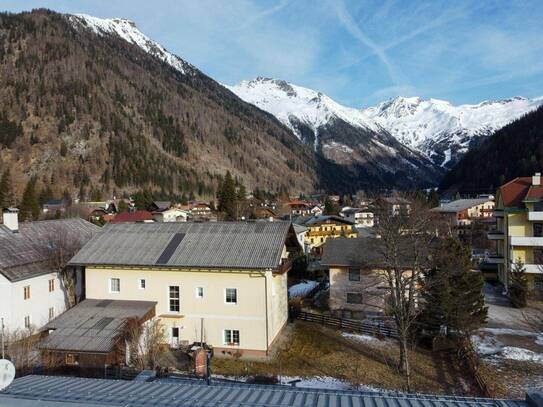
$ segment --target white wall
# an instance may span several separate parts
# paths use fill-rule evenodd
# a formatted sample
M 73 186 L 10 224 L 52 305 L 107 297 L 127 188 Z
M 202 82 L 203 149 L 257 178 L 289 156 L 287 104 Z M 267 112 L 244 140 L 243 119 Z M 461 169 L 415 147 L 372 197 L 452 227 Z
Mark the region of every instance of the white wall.
M 65 296 L 61 281 L 58 273 L 49 273 L 43 275 L 12 283 L 0 275 L 0 317 L 4 317 L 4 324 L 8 332 L 12 332 L 19 329 L 25 329 L 25 316 L 30 316 L 31 326 L 37 330 L 49 321 L 49 308 L 54 307 L 55 317 L 66 310 L 67 305 Z M 24 297 L 24 286 L 30 286 L 30 298 L 25 300 Z M 54 279 L 54 291 L 49 293 L 49 280 Z

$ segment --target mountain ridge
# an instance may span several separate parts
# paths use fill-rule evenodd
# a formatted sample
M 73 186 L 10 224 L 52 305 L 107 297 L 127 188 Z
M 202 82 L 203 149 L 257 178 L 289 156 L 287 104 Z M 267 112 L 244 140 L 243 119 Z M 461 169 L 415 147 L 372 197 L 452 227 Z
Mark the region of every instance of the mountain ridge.
M 324 125 L 334 113 L 350 124 L 379 133 L 385 130 L 405 146 L 424 154 L 437 166 L 447 169 L 453 166 L 464 153 L 479 142 L 479 138 L 487 136 L 528 112 L 543 104 L 543 97 L 531 99 L 516 97 L 494 101 L 484 101 L 477 104 L 454 105 L 447 101 L 433 98 L 409 97 L 397 96 L 372 107 L 360 109 L 341 105 L 322 93 L 278 79 L 259 77 L 250 81 L 243 81 L 236 85 L 226 86 L 243 99 L 273 114 L 295 132 L 301 138 L 300 131 L 296 130 L 295 120 L 304 122 L 314 129 Z M 318 101 L 325 101 L 324 106 L 320 111 Z M 297 94 L 296 90 L 302 90 L 302 98 Z M 283 92 L 292 88 L 295 92 Z

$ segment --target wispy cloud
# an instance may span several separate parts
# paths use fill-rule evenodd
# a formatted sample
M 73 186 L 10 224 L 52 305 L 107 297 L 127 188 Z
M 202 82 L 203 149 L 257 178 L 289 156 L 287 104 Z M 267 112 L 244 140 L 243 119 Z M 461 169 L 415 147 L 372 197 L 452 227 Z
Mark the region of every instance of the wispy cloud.
M 105 0 L 2 0 L 2 8 L 12 11 L 42 7 L 47 7 L 63 12 L 81 12 L 101 17 L 124 17 L 133 20 L 143 32 L 219 81 L 231 84 L 260 75 L 282 78 L 324 92 L 344 104 L 367 106 L 397 95 L 444 98 L 456 103 L 476 103 L 485 99 L 496 99 L 515 95 L 536 96 L 543 94 L 543 23 L 543 2 L 539 0 L 508 1 L 504 0 L 487 0 L 475 3 L 471 0 L 411 2 L 392 0 L 331 0 L 325 1 L 303 0 L 152 0 L 118 0 L 114 2 Z
M 379 59 L 385 67 L 390 79 L 394 84 L 398 84 L 399 81 L 398 74 L 392 62 L 388 57 L 385 51 L 385 49 L 377 44 L 362 31 L 353 19 L 345 7 L 344 3 L 340 0 L 335 0 L 330 3 L 333 7 L 336 14 L 343 27 L 359 42 L 370 49 Z

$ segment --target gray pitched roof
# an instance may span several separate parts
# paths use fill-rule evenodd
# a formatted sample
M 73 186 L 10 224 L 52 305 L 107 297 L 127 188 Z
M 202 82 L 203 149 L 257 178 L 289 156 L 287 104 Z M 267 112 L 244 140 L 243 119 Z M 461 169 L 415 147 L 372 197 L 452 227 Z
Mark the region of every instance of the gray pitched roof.
M 52 331 L 41 340 L 39 347 L 43 349 L 82 352 L 110 352 L 115 344 L 115 338 L 124 324 L 126 319 L 134 317 L 141 319 L 155 307 L 157 302 L 141 301 L 86 299 L 57 317 L 42 328 L 43 332 Z
M 434 208 L 431 210 L 438 212 L 447 213 L 454 212 L 459 212 L 465 210 L 474 206 L 482 204 L 493 200 L 487 198 L 478 198 L 474 199 L 461 199 L 450 202 Z
M 336 239 L 328 239 L 323 247 L 323 255 L 321 259 L 321 265 L 326 267 L 335 266 L 358 267 L 371 267 L 381 265 L 381 251 L 379 246 L 380 240 L 372 238 L 338 238 Z
M 75 265 L 110 265 L 208 268 L 206 267 L 256 269 L 277 268 L 280 264 L 281 255 L 290 226 L 289 222 L 213 222 L 199 223 L 195 222 L 110 224 L 103 228 L 102 232 L 85 245 L 82 249 L 69 263 Z
M 0 273 L 12 282 L 18 281 L 48 273 L 52 270 L 47 264 L 47 247 L 61 235 L 70 239 L 80 241 L 82 245 L 101 229 L 97 226 L 80 218 L 73 218 L 69 219 L 53 220 L 19 223 L 19 231 L 15 233 L 0 224 Z
M 253 406 L 300 407 L 304 406 L 337 407 L 357 406 L 364 407 L 387 406 L 422 407 L 527 407 L 528 403 L 523 400 L 505 400 L 449 396 L 407 394 L 391 392 L 369 392 L 299 388 L 277 385 L 256 385 L 240 383 L 213 381 L 211 385 L 206 385 L 203 380 L 170 379 L 148 382 L 44 376 L 26 376 L 16 379 L 0 396 L 0 405 L 18 405 L 26 400 L 39 400 L 39 405 L 49 406 L 48 402 L 63 402 L 67 407 L 78 406 L 82 407 L 99 406 L 183 407 L 206 406 L 210 407 L 227 406 Z

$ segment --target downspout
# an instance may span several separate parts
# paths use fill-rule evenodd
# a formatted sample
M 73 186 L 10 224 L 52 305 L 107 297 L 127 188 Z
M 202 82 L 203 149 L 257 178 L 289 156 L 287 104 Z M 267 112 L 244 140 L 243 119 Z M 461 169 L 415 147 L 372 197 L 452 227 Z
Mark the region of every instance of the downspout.
M 268 316 L 268 300 L 267 281 L 267 277 L 266 272 L 264 272 L 265 286 L 265 302 L 266 322 L 266 356 L 268 356 L 269 346 L 269 335 Z

